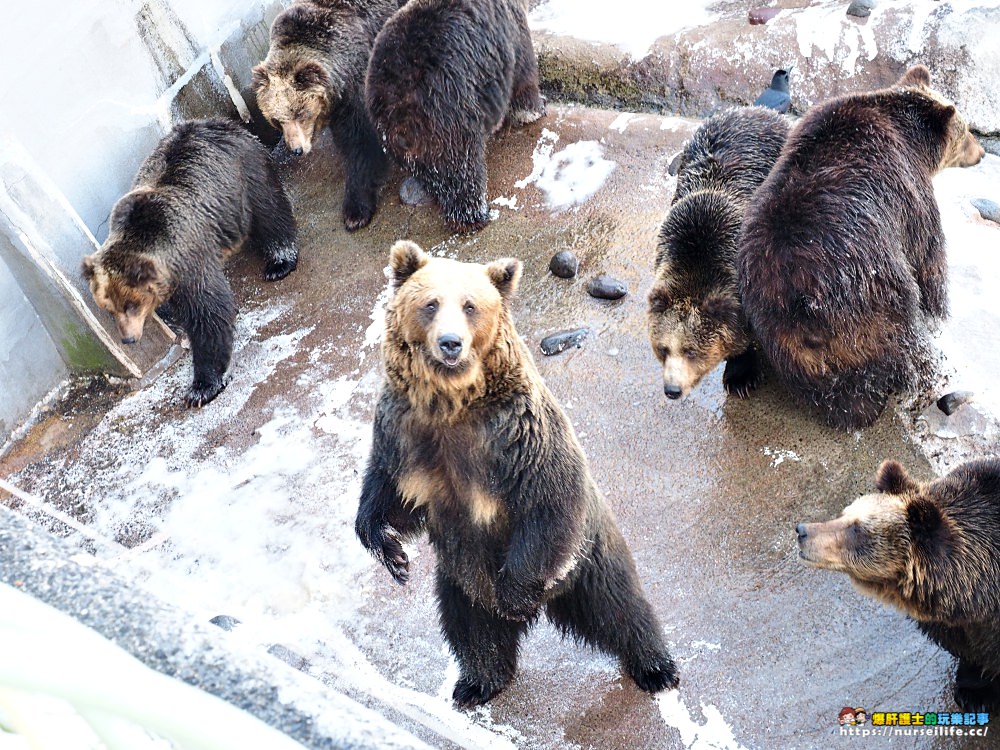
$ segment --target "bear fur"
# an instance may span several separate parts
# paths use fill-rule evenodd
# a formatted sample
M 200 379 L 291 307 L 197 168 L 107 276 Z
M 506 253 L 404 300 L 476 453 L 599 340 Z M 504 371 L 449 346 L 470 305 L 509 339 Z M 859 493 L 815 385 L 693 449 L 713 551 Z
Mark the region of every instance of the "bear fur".
M 793 130 L 774 169 L 755 194 L 746 216 L 738 261 L 741 294 L 748 320 L 772 366 L 801 399 L 816 406 L 832 425 L 850 430 L 866 427 L 882 413 L 891 392 L 915 388 L 929 379 L 934 367 L 927 330 L 947 315 L 947 268 L 941 223 L 931 178 L 943 167 L 976 164 L 983 154 L 957 109 L 932 90 L 927 68 L 915 65 L 892 88 L 836 98 L 811 109 Z
M 544 104 L 538 89 L 538 70 L 526 17 L 526 0 L 411 0 L 387 23 L 377 37 L 368 69 L 366 92 L 368 110 L 390 154 L 406 167 L 437 201 L 450 228 L 460 232 L 478 231 L 489 222 L 489 213 L 486 198 L 487 176 L 485 154 L 487 138 L 504 124 L 530 123 L 544 114 Z
M 751 197 L 777 159 L 790 129 L 785 119 L 771 109 L 752 107 L 731 110 L 708 119 L 696 132 L 681 152 L 673 201 L 659 233 L 653 286 L 648 296 L 647 322 L 651 345 L 663 371 L 663 392 L 671 400 L 683 397 L 723 360 L 727 360 L 722 382 L 728 392 L 743 397 L 757 386 L 761 372 L 756 346 L 743 313 L 736 273 L 737 246 L 744 212 Z
M 437 556 L 436 589 L 442 631 L 461 668 L 453 696 L 458 705 L 471 706 L 486 702 L 512 682 L 516 670 L 519 640 L 542 610 L 561 631 L 618 657 L 624 669 L 643 690 L 653 692 L 678 685 L 677 671 L 664 643 L 659 622 L 643 593 L 632 556 L 611 511 L 597 488 L 569 420 L 540 377 L 512 322 L 510 306 L 521 276 L 521 261 L 509 258 L 482 265 L 429 257 L 413 242 L 400 241 L 391 250 L 391 268 L 396 291 L 387 309 L 382 351 L 387 380 L 376 409 L 372 444 L 355 525 L 358 538 L 401 584 L 409 579 L 409 560 L 400 543 L 426 529 Z
M 186 332 L 191 344 L 195 378 L 184 399 L 188 407 L 200 407 L 215 398 L 225 386 L 223 377 L 231 358 L 236 307 L 233 293 L 221 267 L 225 258 L 248 243 L 266 258 L 264 277 L 268 280 L 282 279 L 296 268 L 298 256 L 292 208 L 267 152 L 255 137 L 235 123 L 220 119 L 188 121 L 175 126 L 140 167 L 131 189 L 112 208 L 108 238 L 97 252 L 84 258 L 81 266 L 97 305 L 114 316 L 123 344 L 133 344 L 141 338 L 146 317 L 159 306 L 167 306 L 170 318 Z
M 350 232 L 369 224 L 376 210 L 379 189 L 388 171 L 388 160 L 365 109 L 364 86 L 367 65 L 376 35 L 386 21 L 399 8 L 399 0 L 299 0 L 276 17 L 271 26 L 269 51 L 265 60 L 253 68 L 253 86 L 261 114 L 277 129 L 282 131 L 286 147 L 294 154 L 308 154 L 324 126 L 329 126 L 335 142 L 343 156 L 346 179 L 343 212 L 344 225 Z
M 918 483 L 895 461 L 883 461 L 876 478 L 876 494 L 863 496 L 846 508 L 838 519 L 823 523 L 800 524 L 797 529 L 801 557 L 814 566 L 846 572 L 861 591 L 907 613 L 929 638 L 958 658 L 954 700 L 966 711 L 1000 711 L 1000 459 L 967 462 L 944 477 L 928 483 Z

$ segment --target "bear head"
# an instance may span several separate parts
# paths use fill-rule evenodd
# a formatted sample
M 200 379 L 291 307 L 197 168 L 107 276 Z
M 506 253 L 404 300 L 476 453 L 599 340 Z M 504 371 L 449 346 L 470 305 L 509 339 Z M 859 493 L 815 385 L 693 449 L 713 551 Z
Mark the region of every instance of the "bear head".
M 329 71 L 316 59 L 276 54 L 272 51 L 264 61 L 253 68 L 253 87 L 259 108 L 262 114 L 274 128 L 281 131 L 287 148 L 296 155 L 309 154 L 314 141 L 328 121 L 334 97 L 332 80 Z
M 945 140 L 944 150 L 937 169 L 973 166 L 983 159 L 985 151 L 972 134 L 966 121 L 956 109 L 954 105 L 931 87 L 931 78 L 929 70 L 924 65 L 914 65 L 906 71 L 897 83 L 898 87 L 918 92 L 929 100 L 934 109 L 932 120 L 936 120 L 944 134 Z
M 673 205 L 660 230 L 656 279 L 648 297 L 647 323 L 650 342 L 655 356 L 662 366 L 664 394 L 672 400 L 683 397 L 723 360 L 746 349 L 750 343 L 743 311 L 736 288 L 735 269 L 736 242 L 741 224 L 741 213 L 736 203 L 727 195 L 718 191 L 700 191 L 684 196 Z
M 141 339 L 146 318 L 171 295 L 169 272 L 155 251 L 167 239 L 169 230 L 166 207 L 161 195 L 154 190 L 142 188 L 128 193 L 118 201 L 112 211 L 108 238 L 97 252 L 82 259 L 82 274 L 89 284 L 96 304 L 113 315 L 123 344 L 134 344 Z
M 917 619 L 928 619 L 930 605 L 942 596 L 931 591 L 935 584 L 950 584 L 946 580 L 931 581 L 937 574 L 931 570 L 943 570 L 948 566 L 939 564 L 955 553 L 960 545 L 952 522 L 925 485 L 911 479 L 902 464 L 888 459 L 882 463 L 876 475 L 875 493 L 862 496 L 845 508 L 838 518 L 826 522 L 799 524 L 797 530 L 800 557 L 812 566 L 845 572 L 859 589 L 901 609 Z
M 409 393 L 421 391 L 428 395 L 465 396 L 481 392 L 488 375 L 496 374 L 493 359 L 515 357 L 514 350 L 520 345 L 510 317 L 509 304 L 518 287 L 523 265 L 518 259 L 506 258 L 484 265 L 428 256 L 419 246 L 410 241 L 399 241 L 392 247 L 390 265 L 395 292 L 387 307 L 385 332 L 382 345 L 383 357 L 389 379 Z

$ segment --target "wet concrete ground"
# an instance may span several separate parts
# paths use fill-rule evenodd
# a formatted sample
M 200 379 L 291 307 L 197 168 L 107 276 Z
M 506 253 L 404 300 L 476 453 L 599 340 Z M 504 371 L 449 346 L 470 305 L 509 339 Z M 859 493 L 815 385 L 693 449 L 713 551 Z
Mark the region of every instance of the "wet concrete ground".
M 449 679 L 449 660 L 437 627 L 432 594 L 433 552 L 420 542 L 409 585 L 401 589 L 382 568 L 321 566 L 300 575 L 339 578 L 354 607 L 338 626 L 351 645 L 309 648 L 307 671 L 397 720 L 433 746 L 548 748 L 825 748 L 869 741 L 837 737 L 838 711 L 848 705 L 874 711 L 952 711 L 951 658 L 925 640 L 910 621 L 855 592 L 845 577 L 806 568 L 796 557 L 795 523 L 832 517 L 856 495 L 869 490 L 881 459 L 900 458 L 921 479 L 932 470 L 906 436 L 911 426 L 891 409 L 863 434 L 830 431 L 792 402 L 772 376 L 746 401 L 725 397 L 718 370 L 683 402 L 667 402 L 645 332 L 645 295 L 651 283 L 655 236 L 674 189 L 666 167 L 698 122 L 641 115 L 623 125 L 616 112 L 552 106 L 547 117 L 531 126 L 502 133 L 490 145 L 489 198 L 516 198 L 516 209 L 497 204 L 499 217 L 477 236 L 449 236 L 435 207 L 402 207 L 395 171 L 372 227 L 349 235 L 341 225 L 342 172 L 329 137 L 305 161 L 288 166 L 287 177 L 300 227 L 301 262 L 297 273 L 274 285 L 261 282 L 259 259 L 240 256 L 229 267 L 244 318 L 281 300 L 283 309 L 250 334 L 252 345 L 294 336 L 292 352 L 244 392 L 236 381 L 252 346 L 234 353 L 234 384 L 200 415 L 179 407 L 186 379 L 144 415 L 133 440 L 170 461 L 169 435 L 201 420 L 205 426 L 184 462 L 248 455 L 279 409 L 305 415 L 326 381 L 377 384 L 378 364 L 367 337 L 392 241 L 403 236 L 461 260 L 484 261 L 513 254 L 526 262 L 515 318 L 550 388 L 568 410 L 594 473 L 616 514 L 681 671 L 680 693 L 655 699 L 637 690 L 610 659 L 561 638 L 544 622 L 524 642 L 519 676 L 490 706 L 470 713 L 471 728 L 440 719 L 450 712 L 437 696 Z M 0 474 L 86 520 L 100 518 L 104 475 L 130 473 L 114 456 L 91 449 L 86 437 L 110 401 L 108 388 L 94 388 L 58 405 L 0 465 Z M 580 206 L 553 213 L 534 184 L 513 186 L 528 175 L 544 128 L 559 135 L 555 151 L 574 141 L 597 141 L 616 167 L 602 188 Z M 336 435 L 319 445 L 315 461 L 325 467 L 293 480 L 301 514 L 331 517 L 323 536 L 359 558 L 350 525 L 355 505 L 361 450 L 337 448 Z M 581 347 L 550 358 L 538 353 L 538 341 L 551 332 L 583 325 L 593 330 Z M 631 293 L 618 303 L 599 302 L 586 295 L 586 281 L 603 272 L 627 281 Z M 897 747 L 999 747 L 995 740 L 910 737 L 893 738 Z M 547 273 L 550 255 L 566 248 L 581 258 L 580 276 L 567 282 Z M 341 408 L 360 424 L 371 418 L 376 388 L 359 386 Z M 153 515 L 119 527 L 118 539 L 128 545 L 148 539 L 155 529 Z M 415 711 L 414 692 L 427 695 L 432 711 Z M 411 695 L 401 702 L 381 678 Z M 319 420 L 303 426 L 322 438 Z M 360 650 L 356 669 L 344 653 Z

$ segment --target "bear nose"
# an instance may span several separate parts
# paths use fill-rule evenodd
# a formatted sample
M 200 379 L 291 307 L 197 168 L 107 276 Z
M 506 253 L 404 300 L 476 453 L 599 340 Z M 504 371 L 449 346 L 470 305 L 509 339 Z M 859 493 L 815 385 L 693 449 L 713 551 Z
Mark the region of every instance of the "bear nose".
M 807 536 L 807 532 L 805 524 L 800 523 L 796 526 L 796 530 L 799 542 L 802 542 Z
M 455 334 L 445 334 L 438 338 L 438 345 L 443 355 L 449 359 L 456 359 L 461 352 L 462 348 L 462 342 L 460 337 Z
M 671 384 L 664 384 L 664 392 L 667 398 L 674 400 L 679 399 L 682 394 L 682 390 L 679 386 Z
M 292 148 L 292 153 L 297 156 L 301 156 L 303 153 L 303 148 L 300 146 L 293 149 Z
M 120 340 L 123 344 L 130 345 L 135 344 L 137 340 L 135 336 L 127 336 L 129 337 L 124 337 Z

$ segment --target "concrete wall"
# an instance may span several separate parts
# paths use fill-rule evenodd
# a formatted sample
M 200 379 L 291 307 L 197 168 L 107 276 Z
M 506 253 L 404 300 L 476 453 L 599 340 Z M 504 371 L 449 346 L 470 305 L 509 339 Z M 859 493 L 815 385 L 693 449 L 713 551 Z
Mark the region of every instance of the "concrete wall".
M 79 274 L 79 261 L 107 236 L 106 222 L 111 206 L 130 185 L 137 167 L 173 123 L 184 118 L 218 115 L 248 118 L 249 68 L 266 55 L 269 23 L 287 2 L 275 0 L 80 0 L 22 5 L 0 27 L 0 62 L 5 73 L 0 80 L 0 321 L 0 446 L 40 399 L 70 373 L 98 369 L 129 375 L 146 369 L 170 343 L 165 332 L 139 353 L 117 351 L 107 315 L 95 309 Z M 73 346 L 67 346 L 66 329 L 80 336 Z M 26 190 L 21 174 L 30 175 L 31 186 Z

